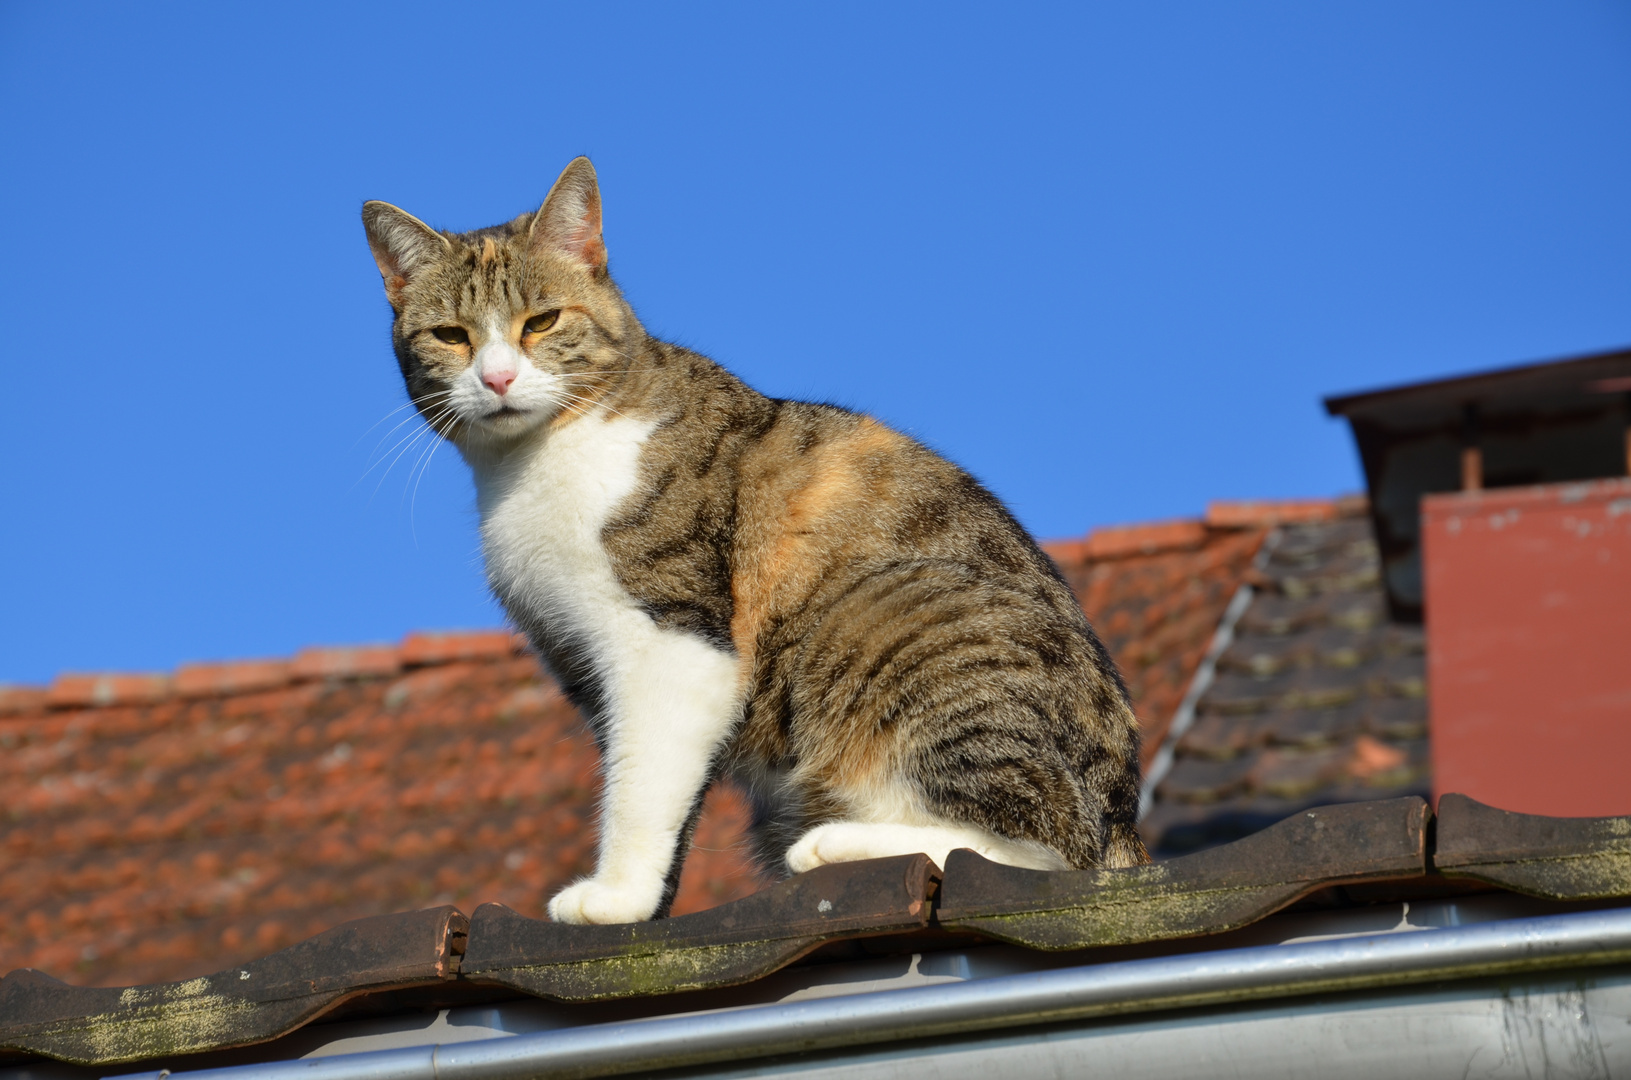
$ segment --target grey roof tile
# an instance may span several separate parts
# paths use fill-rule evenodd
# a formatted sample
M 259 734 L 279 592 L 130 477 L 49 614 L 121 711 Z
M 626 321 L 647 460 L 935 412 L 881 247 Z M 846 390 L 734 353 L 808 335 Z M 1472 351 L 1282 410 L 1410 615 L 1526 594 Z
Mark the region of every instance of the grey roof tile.
M 1288 671 L 1279 675 L 1263 678 L 1232 672 L 1221 673 L 1201 700 L 1202 712 L 1229 713 L 1255 713 L 1269 709 L 1286 697 L 1292 691 L 1292 679 L 1296 673 Z
M 1220 760 L 1196 757 L 1187 757 L 1180 759 L 1161 784 L 1160 791 L 1164 797 L 1187 802 L 1214 802 L 1243 790 L 1254 761 L 1249 755 L 1232 759 Z
M 1295 633 L 1310 626 L 1324 623 L 1329 618 L 1330 600 L 1323 597 L 1306 597 L 1294 598 L 1271 592 L 1259 594 L 1238 624 L 1239 632 L 1260 636 L 1281 636 Z
M 1372 698 L 1365 701 L 1362 708 L 1364 730 L 1380 738 L 1398 740 L 1425 739 L 1427 732 L 1427 701 L 1423 698 Z
M 1200 718 L 1179 743 L 1179 750 L 1188 756 L 1225 760 L 1238 756 L 1255 743 L 1261 741 L 1262 731 L 1256 716 L 1242 716 L 1223 714 L 1210 714 Z
M 1357 682 L 1352 671 L 1328 668 L 1310 668 L 1295 673 L 1285 695 L 1278 700 L 1281 707 L 1292 708 L 1329 708 L 1347 704 L 1357 699 L 1364 685 Z
M 1250 786 L 1255 791 L 1288 799 L 1303 798 L 1341 777 L 1348 754 L 1345 747 L 1329 746 L 1316 750 L 1282 747 L 1266 749 L 1258 755 L 1248 775 Z
M 1349 741 L 1363 728 L 1363 714 L 1357 706 L 1350 705 L 1331 709 L 1292 709 L 1272 714 L 1266 718 L 1265 729 L 1271 743 L 1308 749 L 1321 748 Z
M 1313 658 L 1308 642 L 1301 636 L 1248 636 L 1235 641 L 1219 659 L 1219 667 L 1223 670 L 1249 676 L 1255 679 L 1265 679 L 1294 668 L 1306 666 Z
M 1426 674 L 1425 655 L 1418 654 L 1389 657 L 1377 665 L 1370 673 L 1370 690 L 1373 695 L 1379 697 L 1386 695 L 1407 698 L 1424 698 L 1426 693 Z
M 1253 578 L 1256 594 L 1235 627 L 1235 639 L 1219 660 L 1217 676 L 1199 702 L 1197 720 L 1175 748 L 1173 766 L 1159 786 L 1141 831 L 1159 856 L 1235 840 L 1309 806 L 1429 792 L 1424 638 L 1419 628 L 1389 624 L 1368 519 L 1352 518 L 1288 526 Z

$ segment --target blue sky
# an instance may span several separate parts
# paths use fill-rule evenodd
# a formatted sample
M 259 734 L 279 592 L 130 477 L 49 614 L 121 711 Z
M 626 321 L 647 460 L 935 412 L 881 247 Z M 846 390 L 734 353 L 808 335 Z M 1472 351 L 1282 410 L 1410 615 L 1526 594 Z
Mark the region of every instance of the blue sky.
M 1322 496 L 1361 485 L 1349 435 L 1318 406 L 1325 394 L 1631 344 L 1631 7 L 1615 3 L 1171 3 L 1158 5 L 88 4 L 0 3 L 0 185 L 8 237 L 0 274 L 6 413 L 0 428 L 0 681 L 44 681 L 60 670 L 171 668 L 181 660 L 286 654 L 306 644 L 392 639 L 413 628 L 495 625 L 501 618 L 482 584 L 469 480 L 452 449 L 387 465 L 401 389 L 387 341 L 389 315 L 357 216 L 364 199 L 385 198 L 446 229 L 485 226 L 535 206 L 572 155 L 591 154 L 602 179 L 611 266 L 652 332 L 706 352 L 764 391 L 864 408 L 927 441 L 983 478 L 1041 536 L 1199 513 L 1212 498 Z

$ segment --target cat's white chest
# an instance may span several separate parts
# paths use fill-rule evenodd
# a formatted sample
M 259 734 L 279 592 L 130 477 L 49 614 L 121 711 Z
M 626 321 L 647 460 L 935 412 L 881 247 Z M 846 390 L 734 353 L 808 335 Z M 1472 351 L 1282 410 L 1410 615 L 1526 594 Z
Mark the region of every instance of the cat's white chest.
M 489 581 L 519 623 L 547 627 L 551 634 L 575 638 L 590 646 L 603 643 L 638 606 L 621 586 L 600 537 L 606 522 L 639 486 L 641 452 L 654 423 L 622 417 L 606 419 L 591 415 L 561 428 L 494 468 L 476 473 L 483 550 Z

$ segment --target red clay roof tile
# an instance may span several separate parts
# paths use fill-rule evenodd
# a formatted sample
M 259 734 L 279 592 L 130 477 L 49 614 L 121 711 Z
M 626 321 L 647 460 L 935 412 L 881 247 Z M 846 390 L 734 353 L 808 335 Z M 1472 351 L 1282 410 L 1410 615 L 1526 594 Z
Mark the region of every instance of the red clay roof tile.
M 333 678 L 345 679 L 396 674 L 402 667 L 401 651 L 395 646 L 387 645 L 310 647 L 297 654 L 291 666 L 291 674 L 297 680 L 307 680 Z
M 277 688 L 285 685 L 293 678 L 290 662 L 280 659 L 246 660 L 218 663 L 185 664 L 178 667 L 174 679 L 174 690 L 180 696 L 186 698 L 226 695 Z
M 0 717 L 17 713 L 37 711 L 45 706 L 47 694 L 45 688 L 32 686 L 12 686 L 0 685 Z
M 162 700 L 172 692 L 171 676 L 160 673 L 139 674 L 133 673 L 82 674 L 68 673 L 59 676 L 51 685 L 46 694 L 46 704 L 56 707 L 97 706 L 152 703 Z
M 1086 557 L 1096 559 L 1113 558 L 1136 554 L 1149 555 L 1164 551 L 1193 550 L 1202 546 L 1208 538 L 1207 530 L 1202 523 L 1190 519 L 1133 526 L 1097 529 L 1087 537 Z
M 457 631 L 453 632 L 414 632 L 405 637 L 400 648 L 401 663 L 408 667 L 464 660 L 504 659 L 524 648 L 524 640 L 507 631 Z
M 1107 527 L 1094 530 L 1083 538 L 1050 540 L 1043 543 L 1044 548 L 1057 562 L 1077 562 L 1142 554 L 1147 555 L 1173 550 L 1191 550 L 1201 547 L 1208 538 L 1206 526 L 1201 522 L 1193 520 L 1178 520 L 1137 525 Z
M 1360 516 L 1367 512 L 1368 504 L 1365 495 L 1346 495 L 1333 499 L 1214 501 L 1208 505 L 1205 524 L 1217 528 L 1249 528 L 1301 523 L 1316 523 Z

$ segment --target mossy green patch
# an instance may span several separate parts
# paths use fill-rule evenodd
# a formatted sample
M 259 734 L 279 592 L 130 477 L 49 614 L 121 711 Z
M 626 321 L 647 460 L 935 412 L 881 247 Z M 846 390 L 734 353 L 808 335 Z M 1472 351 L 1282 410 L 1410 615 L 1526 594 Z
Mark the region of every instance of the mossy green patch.
M 590 1001 L 672 993 L 728 985 L 755 977 L 767 970 L 790 961 L 809 946 L 803 939 L 783 939 L 753 942 L 649 949 L 589 960 L 510 967 L 503 972 L 503 983 L 533 994 L 563 1001 Z

